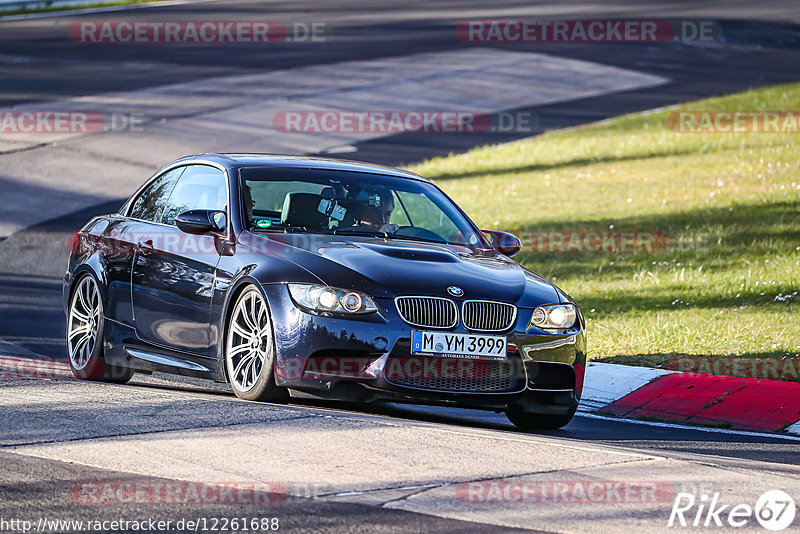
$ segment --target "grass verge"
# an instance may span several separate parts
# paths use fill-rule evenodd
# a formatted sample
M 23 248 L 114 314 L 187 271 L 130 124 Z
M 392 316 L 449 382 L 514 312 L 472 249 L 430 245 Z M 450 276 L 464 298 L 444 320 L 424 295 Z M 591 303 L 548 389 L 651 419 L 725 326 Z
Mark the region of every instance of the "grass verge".
M 78 11 L 87 9 L 91 9 L 131 5 L 158 3 L 167 0 L 120 0 L 116 1 L 101 2 L 82 4 L 56 5 L 42 6 L 37 7 L 4 9 L 0 5 L 0 17 L 8 16 L 55 12 L 68 11 Z
M 434 180 L 485 228 L 505 230 L 524 235 L 525 249 L 515 258 L 529 268 L 550 278 L 579 301 L 588 319 L 591 359 L 637 365 L 664 366 L 672 359 L 749 358 L 792 360 L 800 355 L 800 133 L 676 133 L 667 126 L 668 113 L 677 110 L 800 110 L 800 84 L 790 84 L 705 100 L 655 112 L 633 114 L 574 129 L 548 132 L 540 136 L 504 145 L 477 148 L 465 154 L 433 159 L 411 169 Z M 588 253 L 583 238 L 590 232 L 631 232 L 660 237 L 661 246 L 643 247 L 631 254 L 607 249 Z

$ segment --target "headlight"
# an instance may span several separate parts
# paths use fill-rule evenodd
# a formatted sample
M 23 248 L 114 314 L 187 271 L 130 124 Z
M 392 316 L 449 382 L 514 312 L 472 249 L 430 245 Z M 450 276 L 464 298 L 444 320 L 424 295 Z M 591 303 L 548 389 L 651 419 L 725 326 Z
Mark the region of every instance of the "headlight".
M 531 320 L 531 324 L 539 328 L 550 329 L 561 329 L 568 328 L 574 325 L 577 315 L 575 306 L 571 304 L 559 304 L 537 307 L 534 311 Z
M 354 291 L 339 289 L 321 285 L 305 284 L 287 284 L 293 300 L 303 308 L 317 312 L 329 312 L 345 314 L 363 314 L 377 311 L 377 308 L 371 298 L 365 294 Z

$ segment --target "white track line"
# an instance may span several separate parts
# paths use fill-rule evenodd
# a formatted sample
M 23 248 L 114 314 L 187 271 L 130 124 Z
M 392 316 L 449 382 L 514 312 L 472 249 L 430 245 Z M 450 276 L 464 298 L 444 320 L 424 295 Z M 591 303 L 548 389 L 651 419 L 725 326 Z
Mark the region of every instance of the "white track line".
M 800 436 L 787 435 L 775 433 L 775 434 L 724 429 L 667 423 L 631 419 L 619 418 L 579 412 L 574 416 L 607 421 L 611 421 L 620 423 L 635 424 L 658 427 L 714 433 L 754 437 L 760 437 L 774 439 L 780 439 L 794 441 L 800 441 Z
M 581 402 L 581 411 L 594 410 L 602 408 L 648 384 L 666 374 L 672 373 L 673 371 L 643 367 L 627 366 L 612 364 L 589 362 L 586 371 Z

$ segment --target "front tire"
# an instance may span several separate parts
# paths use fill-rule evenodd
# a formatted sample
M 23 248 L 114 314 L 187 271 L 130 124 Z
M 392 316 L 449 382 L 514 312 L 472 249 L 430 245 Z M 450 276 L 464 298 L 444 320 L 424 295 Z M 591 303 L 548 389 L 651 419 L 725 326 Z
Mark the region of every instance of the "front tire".
M 518 408 L 511 407 L 505 413 L 509 420 L 518 428 L 525 430 L 553 430 L 561 428 L 565 426 L 570 422 L 574 415 L 576 410 L 573 408 L 564 414 L 542 414 L 530 412 L 526 412 Z
M 225 346 L 225 364 L 229 382 L 236 396 L 245 400 L 272 402 L 285 402 L 288 398 L 288 391 L 284 388 L 277 386 L 274 379 L 274 364 L 275 356 L 274 333 L 270 311 L 262 294 L 255 286 L 249 286 L 238 297 L 229 318 Z
M 103 339 L 104 323 L 103 304 L 98 285 L 94 277 L 88 274 L 79 278 L 72 293 L 67 321 L 66 345 L 71 371 L 75 377 L 84 380 L 103 381 L 123 384 L 128 382 L 134 374 L 132 370 L 107 364 L 103 355 Z

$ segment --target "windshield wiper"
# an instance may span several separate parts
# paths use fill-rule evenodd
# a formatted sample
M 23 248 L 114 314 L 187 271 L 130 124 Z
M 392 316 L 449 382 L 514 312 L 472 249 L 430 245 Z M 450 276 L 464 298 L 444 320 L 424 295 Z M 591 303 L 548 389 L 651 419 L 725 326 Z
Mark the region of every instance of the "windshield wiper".
M 377 230 L 367 230 L 359 228 L 343 228 L 341 229 L 337 229 L 331 230 L 332 234 L 337 235 L 352 235 L 370 237 L 380 237 L 384 238 L 391 237 L 386 232 L 382 232 Z
M 376 230 L 369 230 L 352 227 L 347 228 L 331 230 L 334 235 L 352 235 L 370 237 L 380 237 L 386 239 L 406 240 L 444 245 L 451 244 L 445 241 L 428 239 L 422 237 L 390 234 Z
M 414 236 L 398 235 L 388 234 L 386 238 L 393 239 L 408 240 L 413 241 L 429 243 L 436 244 L 452 244 L 445 241 L 435 240 Z
M 304 227 L 296 226 L 291 226 L 273 225 L 268 227 L 262 228 L 255 226 L 251 226 L 248 231 L 255 232 L 264 232 L 297 233 L 314 233 L 312 232 L 308 232 Z

